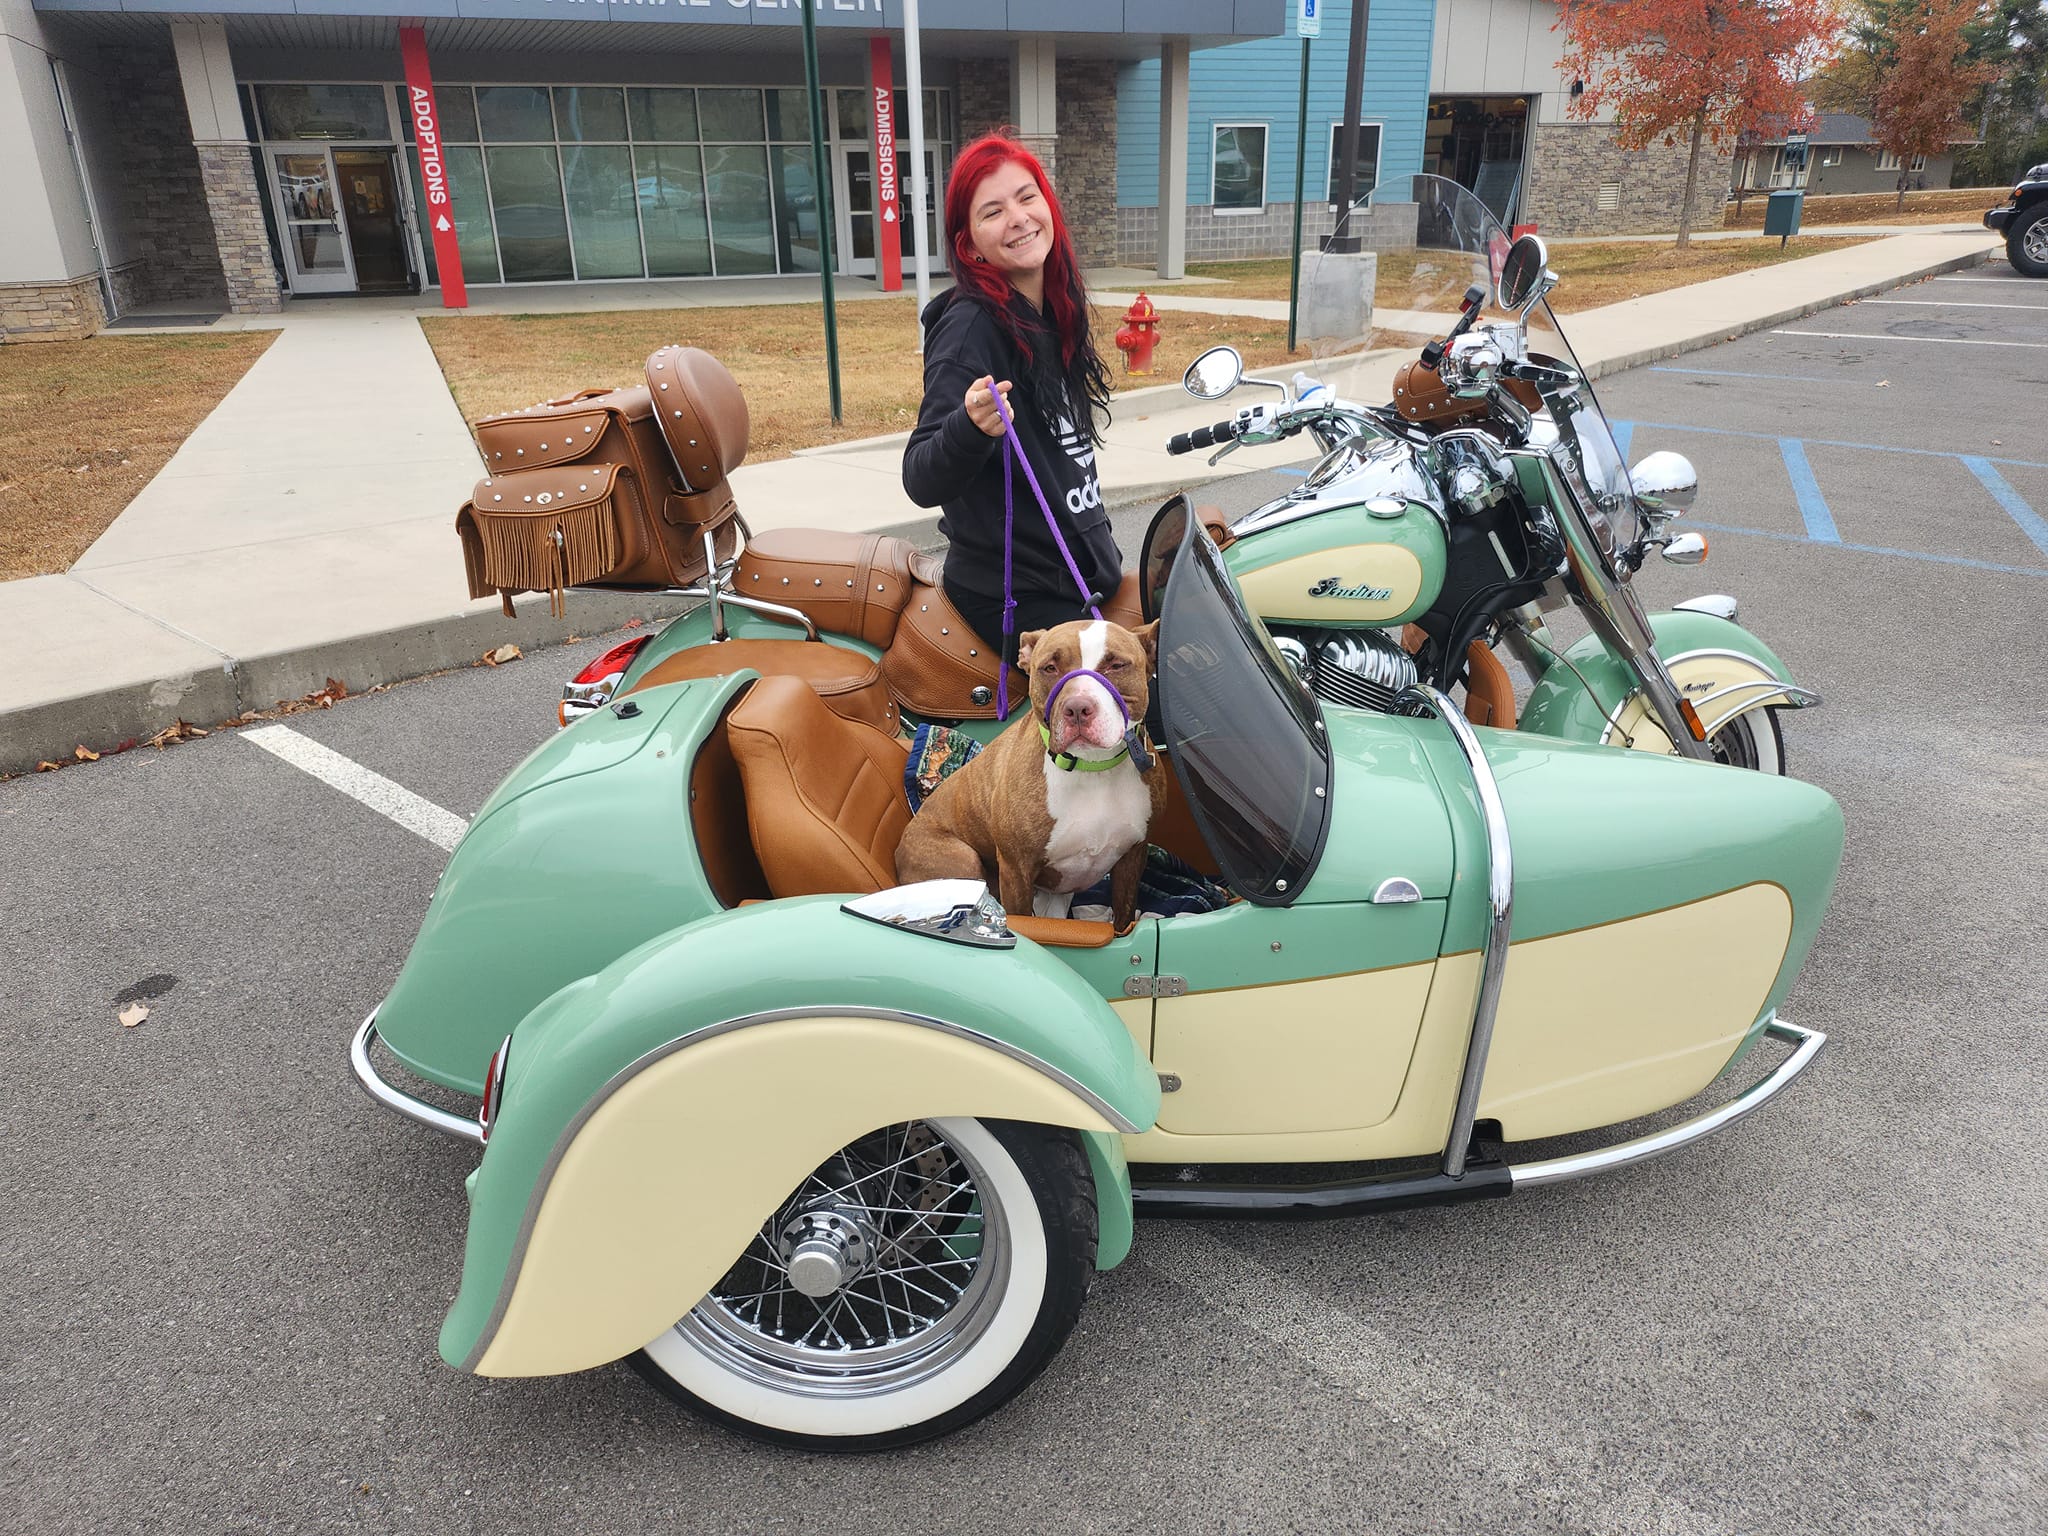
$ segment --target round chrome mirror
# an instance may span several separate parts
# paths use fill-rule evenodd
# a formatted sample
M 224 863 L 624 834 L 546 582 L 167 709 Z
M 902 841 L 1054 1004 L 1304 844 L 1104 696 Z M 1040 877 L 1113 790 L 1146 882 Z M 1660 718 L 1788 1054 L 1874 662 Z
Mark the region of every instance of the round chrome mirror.
M 1706 560 L 1708 552 L 1707 543 L 1703 536 L 1694 532 L 1689 532 L 1670 540 L 1660 551 L 1664 560 L 1676 565 L 1694 565 Z
M 1184 374 L 1183 387 L 1189 393 L 1201 399 L 1217 399 L 1230 392 L 1242 380 L 1244 364 L 1240 354 L 1232 346 L 1224 345 L 1206 350 L 1191 363 Z
M 1503 309 L 1519 311 L 1531 306 L 1546 290 L 1547 247 L 1537 235 L 1527 234 L 1514 240 L 1502 264 L 1499 280 L 1499 303 Z
M 1693 465 L 1684 455 L 1664 449 L 1648 455 L 1630 470 L 1630 479 L 1638 503 L 1649 515 L 1674 516 L 1693 507 L 1698 491 L 1698 475 Z

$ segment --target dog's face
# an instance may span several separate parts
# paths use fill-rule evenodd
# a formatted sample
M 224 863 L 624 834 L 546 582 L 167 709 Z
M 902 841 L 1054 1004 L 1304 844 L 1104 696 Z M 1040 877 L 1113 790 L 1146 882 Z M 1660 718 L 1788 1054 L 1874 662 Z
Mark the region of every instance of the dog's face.
M 1149 700 L 1149 677 L 1156 658 L 1156 621 L 1134 631 L 1104 620 L 1082 620 L 1020 636 L 1017 663 L 1029 678 L 1034 718 L 1049 725 L 1052 751 L 1087 757 L 1105 756 L 1121 746 L 1126 730 L 1144 719 Z M 1073 677 L 1052 697 L 1059 680 L 1079 668 L 1102 674 L 1122 697 L 1123 709 L 1096 677 Z

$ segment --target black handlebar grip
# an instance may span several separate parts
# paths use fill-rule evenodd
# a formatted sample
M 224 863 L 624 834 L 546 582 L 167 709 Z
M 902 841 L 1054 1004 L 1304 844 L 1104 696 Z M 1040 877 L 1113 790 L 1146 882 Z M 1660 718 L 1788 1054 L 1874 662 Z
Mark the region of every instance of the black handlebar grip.
M 1227 419 L 1211 426 L 1196 429 L 1190 433 L 1177 434 L 1168 440 L 1167 448 L 1168 454 L 1180 454 L 1200 449 L 1204 449 L 1232 440 L 1236 435 L 1236 422 L 1232 419 Z
M 1179 455 L 1193 451 L 1195 445 L 1190 434 L 1186 433 L 1178 433 L 1169 438 L 1165 450 L 1171 455 Z

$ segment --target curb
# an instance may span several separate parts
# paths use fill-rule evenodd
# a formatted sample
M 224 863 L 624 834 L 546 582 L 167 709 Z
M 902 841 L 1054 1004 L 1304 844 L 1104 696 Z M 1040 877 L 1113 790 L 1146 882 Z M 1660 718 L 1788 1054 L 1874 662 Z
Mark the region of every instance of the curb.
M 1877 293 L 1935 275 L 1986 263 L 1999 254 L 1997 246 L 1939 260 L 1902 274 L 1888 276 L 1824 298 L 1813 300 L 1761 317 L 1748 318 L 1671 342 L 1659 343 L 1585 365 L 1587 377 L 1595 380 L 1614 372 L 1697 350 L 1808 316 Z
M 497 608 L 458 612 L 392 629 L 244 658 L 231 658 L 218 666 L 26 706 L 0 715 L 0 775 L 32 772 L 40 760 L 69 761 L 76 744 L 103 751 L 129 739 L 143 740 L 180 719 L 209 728 L 251 710 L 267 710 L 320 689 L 333 677 L 354 693 L 478 662 L 486 652 L 510 641 L 529 654 L 564 644 L 573 635 L 586 637 L 620 629 L 632 619 L 666 619 L 684 611 L 692 600 L 661 595 L 580 591 L 562 619 L 550 616 L 544 595 L 521 598 L 522 612 L 509 620 Z

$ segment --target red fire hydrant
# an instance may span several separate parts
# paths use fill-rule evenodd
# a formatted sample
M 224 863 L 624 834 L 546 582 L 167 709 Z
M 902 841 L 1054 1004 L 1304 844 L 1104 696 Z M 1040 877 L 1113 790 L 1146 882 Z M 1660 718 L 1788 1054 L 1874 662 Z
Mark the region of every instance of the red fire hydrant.
M 1149 376 L 1152 372 L 1153 353 L 1157 342 L 1158 314 L 1148 296 L 1141 291 L 1124 316 L 1125 325 L 1115 334 L 1115 344 L 1125 355 L 1125 374 L 1135 376 Z

